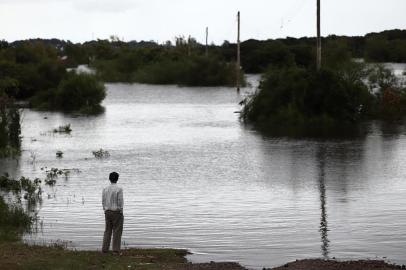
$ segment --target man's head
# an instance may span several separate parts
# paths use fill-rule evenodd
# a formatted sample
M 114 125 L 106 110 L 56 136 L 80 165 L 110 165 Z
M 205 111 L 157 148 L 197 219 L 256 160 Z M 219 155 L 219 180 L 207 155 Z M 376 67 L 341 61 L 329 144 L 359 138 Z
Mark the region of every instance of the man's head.
M 117 183 L 119 176 L 120 175 L 116 172 L 112 172 L 111 174 L 110 172 L 109 179 L 111 183 Z

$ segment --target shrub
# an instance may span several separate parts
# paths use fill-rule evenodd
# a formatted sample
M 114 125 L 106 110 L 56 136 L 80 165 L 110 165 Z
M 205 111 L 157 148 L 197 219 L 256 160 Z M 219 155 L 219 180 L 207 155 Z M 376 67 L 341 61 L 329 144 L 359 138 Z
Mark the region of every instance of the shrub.
M 58 128 L 54 128 L 53 131 L 53 133 L 66 133 L 70 134 L 72 130 L 71 126 L 70 124 L 66 124 L 66 125 L 59 126 Z
M 92 155 L 93 154 L 95 158 L 100 159 L 106 158 L 110 157 L 110 153 L 108 151 L 101 148 L 100 149 L 96 151 L 92 151 Z
M 357 80 L 346 78 L 341 72 L 325 69 L 318 72 L 312 70 L 295 67 L 289 67 L 287 68 L 277 69 L 273 68 L 265 74 L 259 88 L 259 91 L 247 102 L 243 109 L 241 116 L 245 122 L 252 123 L 261 128 L 286 127 L 299 127 L 332 126 L 336 124 L 348 124 L 355 123 L 367 117 L 370 114 L 373 97 L 369 92 L 367 86 L 363 84 L 361 79 Z
M 28 215 L 21 207 L 22 206 L 14 205 L 10 206 L 5 203 L 4 199 L 0 195 L 0 241 L 17 241 L 22 232 L 28 231 L 32 223 L 33 218 Z
M 100 105 L 106 95 L 105 88 L 103 84 L 97 80 L 94 75 L 86 74 L 77 74 L 71 71 L 66 78 L 61 81 L 56 92 L 55 99 L 55 107 L 67 111 L 77 111 L 82 110 L 88 108 L 93 108 L 97 109 Z
M 37 179 L 33 180 L 23 177 L 18 180 L 10 178 L 8 174 L 0 176 L 0 241 L 17 241 L 21 234 L 29 230 L 33 221 L 36 218 L 24 211 L 21 205 L 21 200 L 22 196 L 29 201 L 28 203 L 36 204 L 40 198 L 41 194 L 40 184 L 41 180 Z M 9 193 L 13 194 L 17 200 L 16 204 L 11 202 L 7 204 L 4 200 L 2 196 Z

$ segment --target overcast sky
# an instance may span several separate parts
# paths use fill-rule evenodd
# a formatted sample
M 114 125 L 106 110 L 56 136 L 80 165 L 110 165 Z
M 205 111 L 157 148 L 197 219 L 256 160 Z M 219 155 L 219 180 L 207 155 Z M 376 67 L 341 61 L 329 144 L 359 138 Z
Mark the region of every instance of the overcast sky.
M 316 31 L 316 0 L 0 0 L 0 38 L 9 41 L 31 38 L 56 38 L 80 42 L 98 38 L 102 39 L 114 35 L 126 40 L 154 40 L 160 42 L 171 40 L 176 36 L 193 36 L 200 42 L 204 42 L 205 26 L 209 27 L 209 42 L 221 43 L 225 40 L 235 41 L 236 37 L 236 12 L 241 10 L 241 36 L 243 40 L 251 38 L 264 39 L 291 36 L 295 37 L 314 36 Z M 396 28 L 406 29 L 406 0 L 322 0 L 322 34 L 356 35 Z

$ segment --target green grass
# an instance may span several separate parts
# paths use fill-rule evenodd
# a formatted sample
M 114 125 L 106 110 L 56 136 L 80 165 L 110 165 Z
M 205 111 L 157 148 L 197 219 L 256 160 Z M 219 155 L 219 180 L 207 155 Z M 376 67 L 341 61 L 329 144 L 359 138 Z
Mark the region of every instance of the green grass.
M 97 251 L 71 251 L 57 246 L 53 247 L 36 246 L 32 246 L 18 242 L 0 242 L 0 269 L 7 269 L 9 270 L 22 269 L 26 270 L 35 269 L 49 270 L 68 269 L 78 270 L 83 269 L 143 269 L 147 270 L 162 269 L 177 269 L 177 265 L 181 265 L 186 263 L 186 259 L 187 251 L 183 250 L 167 249 L 129 249 L 123 250 L 122 256 L 114 256 L 111 254 L 103 254 Z

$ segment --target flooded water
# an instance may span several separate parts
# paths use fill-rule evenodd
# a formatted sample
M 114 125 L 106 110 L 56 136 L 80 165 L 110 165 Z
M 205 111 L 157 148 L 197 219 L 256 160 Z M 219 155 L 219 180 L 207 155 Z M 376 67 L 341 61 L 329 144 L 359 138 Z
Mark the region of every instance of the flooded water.
M 352 139 L 316 140 L 265 137 L 241 124 L 238 119 L 239 102 L 243 98 L 232 88 L 196 88 L 131 84 L 109 84 L 104 114 L 93 117 L 74 117 L 57 113 L 25 111 L 23 122 L 23 154 L 18 161 L 0 161 L 1 171 L 7 171 L 13 175 L 45 178 L 42 168 L 79 169 L 81 173 L 73 173 L 66 179 L 61 176 L 54 188 L 45 187 L 44 199 L 38 213 L 39 217 L 38 232 L 25 237 L 26 241 L 43 242 L 67 241 L 70 247 L 78 249 L 100 249 L 104 226 L 104 218 L 101 206 L 101 190 L 108 182 L 108 175 L 112 170 L 120 173 L 119 184 L 124 188 L 125 210 L 124 242 L 127 247 L 162 247 L 185 248 L 195 253 L 189 257 L 193 262 L 213 261 L 236 261 L 250 268 L 272 267 L 297 259 L 334 257 L 343 259 L 384 258 L 396 263 L 406 263 L 406 129 L 402 126 L 371 123 L 365 137 Z M 73 132 L 69 135 L 51 133 L 52 129 L 70 122 Z M 95 159 L 91 152 L 101 148 L 110 152 L 110 158 Z M 55 152 L 63 151 L 63 158 L 57 158 Z M 258 77 L 250 77 L 254 82 Z

